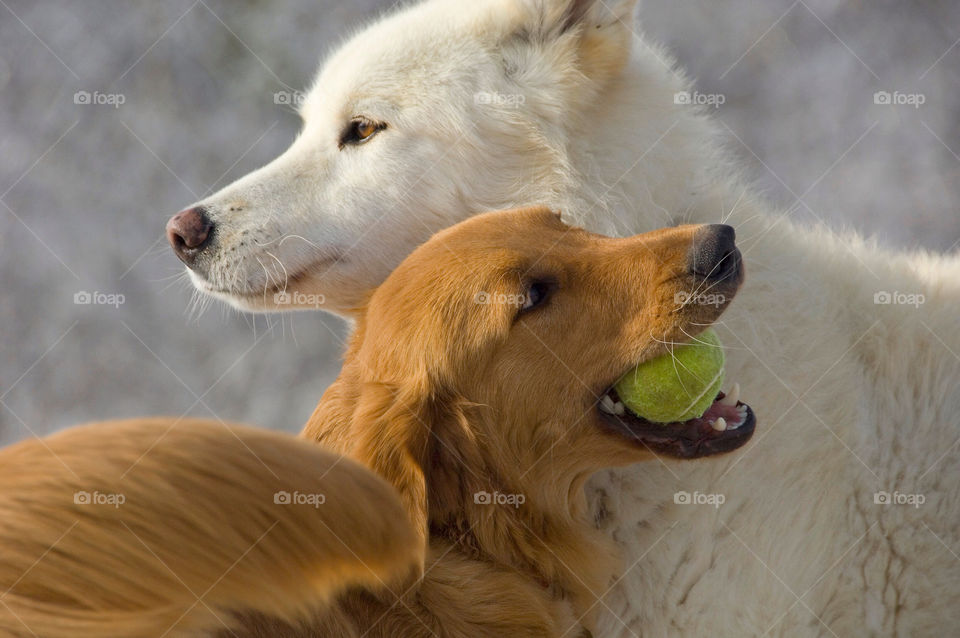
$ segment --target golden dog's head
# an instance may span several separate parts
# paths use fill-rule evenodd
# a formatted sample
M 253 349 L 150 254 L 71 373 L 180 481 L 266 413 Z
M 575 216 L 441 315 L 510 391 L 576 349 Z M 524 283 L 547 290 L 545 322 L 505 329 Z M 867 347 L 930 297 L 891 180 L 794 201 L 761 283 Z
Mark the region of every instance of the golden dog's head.
M 656 452 L 690 459 L 742 446 L 754 429 L 752 415 L 738 428 L 718 433 L 703 418 L 663 427 L 627 413 L 617 416 L 600 407 L 616 380 L 639 363 L 670 351 L 671 344 L 689 341 L 721 315 L 742 282 L 742 265 L 729 226 L 682 226 L 626 238 L 607 238 L 564 224 L 557 214 L 541 207 L 481 215 L 441 232 L 410 255 L 374 293 L 360 315 L 340 380 L 327 392 L 305 433 L 362 460 L 397 485 L 425 535 L 427 525 L 457 518 L 463 509 L 483 505 L 486 498 L 549 508 L 595 471 L 648 458 Z M 712 303 L 689 302 L 703 292 L 710 292 Z

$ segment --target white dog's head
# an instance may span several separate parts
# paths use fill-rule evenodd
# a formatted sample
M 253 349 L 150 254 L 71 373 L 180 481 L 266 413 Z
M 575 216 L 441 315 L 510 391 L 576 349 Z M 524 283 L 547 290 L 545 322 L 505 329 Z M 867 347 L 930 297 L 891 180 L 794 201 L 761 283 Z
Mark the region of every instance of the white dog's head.
M 365 293 L 380 282 L 409 252 L 436 231 L 485 210 L 535 203 L 570 210 L 588 199 L 569 150 L 579 132 L 606 125 L 591 119 L 629 57 L 634 0 L 430 0 L 393 14 L 358 33 L 326 62 L 300 108 L 305 125 L 292 146 L 275 160 L 175 216 L 167 225 L 168 238 L 199 289 L 245 310 L 271 310 L 317 305 L 337 313 L 360 303 Z

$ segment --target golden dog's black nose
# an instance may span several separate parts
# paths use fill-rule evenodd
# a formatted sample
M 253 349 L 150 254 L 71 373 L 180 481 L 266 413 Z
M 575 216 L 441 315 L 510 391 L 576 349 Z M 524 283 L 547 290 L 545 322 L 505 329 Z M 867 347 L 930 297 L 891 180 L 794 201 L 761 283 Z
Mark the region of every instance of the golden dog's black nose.
M 705 225 L 696 231 L 688 256 L 688 267 L 691 275 L 713 282 L 720 282 L 736 279 L 741 271 L 741 255 L 735 244 L 735 231 L 733 227 L 723 224 Z

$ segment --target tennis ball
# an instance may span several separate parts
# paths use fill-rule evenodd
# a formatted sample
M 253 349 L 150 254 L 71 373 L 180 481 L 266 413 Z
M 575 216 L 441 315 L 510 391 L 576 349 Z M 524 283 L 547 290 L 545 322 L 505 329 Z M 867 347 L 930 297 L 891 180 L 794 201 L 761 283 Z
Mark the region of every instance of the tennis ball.
M 684 421 L 702 416 L 712 404 L 720 390 L 724 375 L 724 355 L 722 345 L 711 328 L 698 335 L 691 343 L 674 347 L 672 352 L 643 363 L 627 374 L 614 386 L 620 399 L 633 413 L 655 423 L 668 423 Z

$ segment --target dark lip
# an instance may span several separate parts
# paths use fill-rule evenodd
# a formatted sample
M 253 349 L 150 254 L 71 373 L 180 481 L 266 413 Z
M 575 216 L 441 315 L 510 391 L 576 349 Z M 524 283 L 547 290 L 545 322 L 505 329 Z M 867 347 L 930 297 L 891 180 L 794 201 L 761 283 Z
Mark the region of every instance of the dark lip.
M 748 404 L 739 401 L 737 405 L 745 405 L 747 413 L 745 422 L 736 429 L 728 429 L 722 432 L 715 431 L 706 420 L 698 418 L 679 423 L 657 424 L 627 412 L 620 416 L 607 413 L 597 408 L 603 424 L 619 436 L 626 438 L 656 453 L 682 459 L 692 459 L 721 454 L 732 451 L 744 445 L 754 433 L 756 424 L 755 414 Z M 721 391 L 716 400 L 722 399 L 725 395 Z

